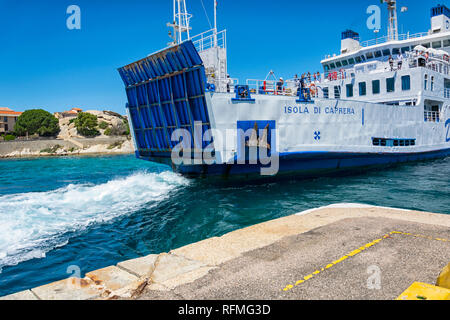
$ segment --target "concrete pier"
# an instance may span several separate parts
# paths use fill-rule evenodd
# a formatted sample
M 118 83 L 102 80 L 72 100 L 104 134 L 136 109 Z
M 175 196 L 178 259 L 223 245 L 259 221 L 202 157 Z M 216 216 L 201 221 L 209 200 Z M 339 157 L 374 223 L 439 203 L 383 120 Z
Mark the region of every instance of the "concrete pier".
M 340 204 L 310 210 L 294 215 L 267 222 L 232 232 L 221 237 L 212 238 L 164 253 L 122 262 L 117 265 L 88 273 L 84 279 L 68 279 L 4 297 L 0 299 L 41 299 L 45 300 L 92 299 L 244 299 L 395 299 L 414 282 L 435 283 L 440 272 L 450 261 L 450 215 L 439 214 L 352 204 Z

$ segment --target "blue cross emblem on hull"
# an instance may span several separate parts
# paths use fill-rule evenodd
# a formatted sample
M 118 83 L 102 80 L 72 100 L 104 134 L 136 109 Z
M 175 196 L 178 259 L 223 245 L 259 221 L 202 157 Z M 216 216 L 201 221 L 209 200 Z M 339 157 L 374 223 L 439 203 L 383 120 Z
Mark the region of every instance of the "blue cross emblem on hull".
M 321 132 L 319 131 L 315 131 L 314 134 L 314 139 L 317 140 L 317 141 L 321 139 Z

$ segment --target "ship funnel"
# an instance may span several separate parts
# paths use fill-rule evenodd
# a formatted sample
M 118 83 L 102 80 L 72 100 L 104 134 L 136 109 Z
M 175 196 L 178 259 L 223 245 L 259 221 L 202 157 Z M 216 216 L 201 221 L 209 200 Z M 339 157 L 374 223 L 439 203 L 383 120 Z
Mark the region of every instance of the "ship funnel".
M 350 30 L 345 30 L 347 31 L 342 32 L 341 43 L 341 54 L 343 54 L 353 52 L 358 50 L 361 48 L 360 43 L 360 38 L 358 33 L 354 31 Z
M 431 11 L 431 32 L 433 33 L 437 33 L 450 31 L 450 10 L 444 5 L 436 5 L 438 6 L 432 8 Z

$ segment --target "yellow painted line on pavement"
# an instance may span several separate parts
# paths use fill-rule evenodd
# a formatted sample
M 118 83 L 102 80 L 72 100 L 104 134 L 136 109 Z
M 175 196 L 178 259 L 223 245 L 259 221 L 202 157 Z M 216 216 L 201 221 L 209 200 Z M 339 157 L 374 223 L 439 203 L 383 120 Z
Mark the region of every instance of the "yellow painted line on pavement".
M 403 235 L 410 236 L 418 238 L 423 238 L 431 240 L 439 241 L 444 242 L 450 242 L 450 240 L 448 239 L 439 238 L 435 238 L 431 236 L 427 236 L 423 235 L 408 233 L 404 232 L 400 232 L 394 231 L 396 232 L 392 232 L 392 234 L 398 234 Z
M 395 234 L 409 236 L 417 238 L 422 238 L 439 241 L 446 242 L 450 242 L 450 239 L 436 238 L 429 236 L 414 234 L 406 232 L 393 231 L 380 238 L 366 244 L 356 249 L 336 260 L 322 268 L 319 269 L 308 275 L 304 276 L 302 280 L 298 280 L 294 285 L 290 284 L 285 287 L 282 291 L 289 291 L 295 287 L 300 285 L 309 280 L 328 269 L 329 269 L 338 264 L 348 259 L 357 255 L 366 250 L 379 243 L 383 240 L 389 238 Z

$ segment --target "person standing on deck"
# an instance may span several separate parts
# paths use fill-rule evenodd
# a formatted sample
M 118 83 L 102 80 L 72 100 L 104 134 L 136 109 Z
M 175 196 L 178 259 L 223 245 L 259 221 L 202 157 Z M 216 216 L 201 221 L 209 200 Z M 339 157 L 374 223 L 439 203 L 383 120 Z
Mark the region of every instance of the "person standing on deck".
M 395 70 L 394 69 L 393 64 L 394 66 L 394 61 L 392 55 L 390 55 L 389 58 L 389 63 L 391 71 Z
M 402 69 L 403 59 L 403 55 L 401 52 L 398 56 L 397 60 L 397 64 L 398 70 L 401 70 Z
M 277 92 L 282 93 L 283 91 L 284 80 L 281 76 L 278 83 L 277 81 Z
M 305 87 L 305 74 L 302 74 L 300 81 L 300 89 L 301 94 L 303 94 Z
M 232 79 L 231 80 L 229 73 L 227 76 L 227 84 L 226 82 L 227 86 L 227 93 L 230 93 L 231 89 L 231 86 L 233 82 Z
M 297 73 L 294 77 L 294 81 L 297 92 L 297 94 L 300 86 L 300 78 L 299 80 Z

